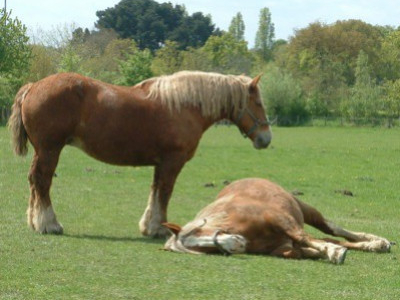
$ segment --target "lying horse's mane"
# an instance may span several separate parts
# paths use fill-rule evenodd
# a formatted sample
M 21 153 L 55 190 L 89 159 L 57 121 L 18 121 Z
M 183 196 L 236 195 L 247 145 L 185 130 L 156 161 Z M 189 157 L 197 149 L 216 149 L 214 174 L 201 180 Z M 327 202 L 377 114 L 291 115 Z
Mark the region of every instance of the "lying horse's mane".
M 224 75 L 216 73 L 209 73 L 197 71 L 181 71 L 170 75 L 157 77 L 149 79 L 143 82 L 151 82 L 148 99 L 158 99 L 172 111 L 178 111 L 184 106 L 200 107 L 203 115 L 207 117 L 216 117 L 220 115 L 222 110 L 228 113 L 232 110 L 235 114 L 240 109 L 245 107 L 249 94 L 249 86 L 252 79 L 249 77 L 241 75 Z

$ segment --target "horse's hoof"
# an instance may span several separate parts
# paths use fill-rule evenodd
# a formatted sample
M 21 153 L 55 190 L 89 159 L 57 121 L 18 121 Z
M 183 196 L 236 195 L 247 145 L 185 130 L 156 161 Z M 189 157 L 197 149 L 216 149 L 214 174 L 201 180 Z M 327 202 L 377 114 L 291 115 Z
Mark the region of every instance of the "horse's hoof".
M 328 248 L 328 257 L 330 262 L 334 264 L 343 264 L 345 260 L 347 252 L 347 248 L 335 245 Z
M 156 229 L 151 230 L 145 229 L 146 230 L 141 230 L 142 235 L 145 236 L 156 239 L 161 239 L 169 237 L 171 234 L 168 229 L 165 228 L 165 227 L 161 227 Z
M 57 226 L 53 226 L 48 229 L 47 229 L 49 234 L 62 235 L 63 233 L 63 226 L 61 224 L 57 224 Z
M 342 248 L 339 252 L 338 256 L 338 260 L 334 263 L 339 264 L 343 264 L 346 258 L 346 256 L 348 249 L 346 248 Z
M 383 238 L 382 239 L 369 242 L 369 245 L 368 250 L 372 252 L 382 253 L 386 253 L 390 252 L 392 244 L 392 243 L 387 240 Z
M 47 225 L 43 228 L 37 231 L 41 234 L 49 234 L 62 235 L 63 233 L 63 227 L 60 223 L 57 223 L 53 224 L 49 224 Z

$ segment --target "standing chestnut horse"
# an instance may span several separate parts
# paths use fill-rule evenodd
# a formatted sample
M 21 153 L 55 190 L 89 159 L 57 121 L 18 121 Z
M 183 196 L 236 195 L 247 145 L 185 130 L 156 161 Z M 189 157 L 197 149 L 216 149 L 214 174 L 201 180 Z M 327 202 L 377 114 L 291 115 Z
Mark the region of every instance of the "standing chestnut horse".
M 132 87 L 123 87 L 108 84 L 76 74 L 66 73 L 56 74 L 22 87 L 16 95 L 9 123 L 13 136 L 15 151 L 18 155 L 25 155 L 27 151 L 27 139 L 31 142 L 35 151 L 29 175 L 30 197 L 27 215 L 29 226 L 40 233 L 63 233 L 63 227 L 57 220 L 51 204 L 49 192 L 52 180 L 62 148 L 66 145 L 76 146 L 98 160 L 111 164 L 137 166 L 155 165 L 154 178 L 147 207 L 139 223 L 141 234 L 154 237 L 167 235 L 167 230 L 161 224 L 167 221 L 167 207 L 175 181 L 184 164 L 193 157 L 202 134 L 214 123 L 225 118 L 235 123 L 245 136 L 249 137 L 257 149 L 266 148 L 271 140 L 271 134 L 258 87 L 259 76 L 253 79 L 245 76 L 221 75 L 222 74 L 184 71 L 172 75 L 152 78 L 144 81 Z

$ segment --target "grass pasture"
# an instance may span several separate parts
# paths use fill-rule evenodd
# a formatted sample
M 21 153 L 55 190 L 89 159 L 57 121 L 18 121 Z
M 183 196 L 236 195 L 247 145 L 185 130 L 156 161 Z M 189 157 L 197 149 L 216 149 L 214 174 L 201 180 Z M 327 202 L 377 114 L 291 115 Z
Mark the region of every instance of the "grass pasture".
M 214 256 L 196 256 L 159 251 L 165 241 L 141 238 L 137 224 L 146 204 L 152 177 L 152 168 L 124 168 L 103 164 L 70 147 L 64 148 L 53 183 L 52 194 L 53 204 L 59 220 L 64 226 L 64 235 L 60 236 L 36 234 L 27 228 L 25 214 L 29 192 L 27 177 L 32 150 L 30 145 L 28 157 L 20 159 L 12 155 L 7 129 L 0 126 L 0 299 L 253 299 L 400 299 L 399 246 L 394 246 L 390 254 L 375 254 L 349 251 L 345 265 L 335 266 L 323 261 L 287 260 L 263 256 L 238 255 L 230 257 Z M 267 177 L 291 191 L 298 190 L 304 193 L 300 198 L 316 207 L 332 220 L 349 229 L 374 233 L 399 242 L 400 222 L 400 130 L 377 128 L 275 128 L 272 146 L 269 150 L 254 150 L 248 140 L 242 139 L 236 127 L 212 127 L 204 136 L 196 155 L 185 167 L 178 179 L 169 209 L 169 221 L 184 223 L 192 218 L 200 209 L 213 200 L 225 181 L 248 177 Z M 344 196 L 334 190 L 352 190 L 354 197 Z M 318 236 L 323 235 L 307 227 L 308 231 Z M 214 188 L 204 187 L 205 183 L 214 183 Z

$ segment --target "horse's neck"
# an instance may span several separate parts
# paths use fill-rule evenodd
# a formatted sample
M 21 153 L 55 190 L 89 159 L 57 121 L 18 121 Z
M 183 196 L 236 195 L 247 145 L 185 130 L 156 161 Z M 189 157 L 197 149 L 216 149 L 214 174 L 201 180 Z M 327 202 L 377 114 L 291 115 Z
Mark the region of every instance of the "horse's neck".
M 223 112 L 221 112 L 221 114 L 217 116 L 212 116 L 214 117 L 208 116 L 209 117 L 202 116 L 200 110 L 197 111 L 202 119 L 204 131 L 206 130 L 214 124 L 215 124 L 223 120 L 231 121 L 228 114 Z

